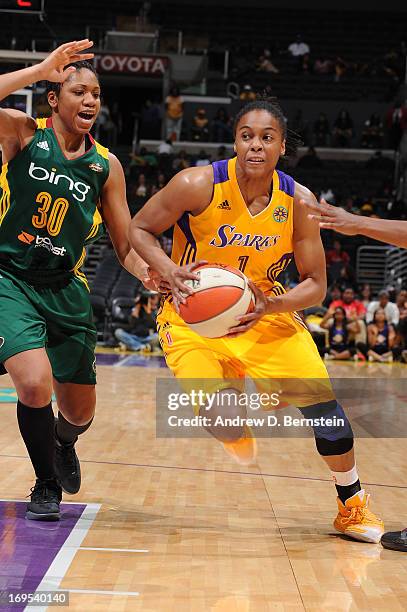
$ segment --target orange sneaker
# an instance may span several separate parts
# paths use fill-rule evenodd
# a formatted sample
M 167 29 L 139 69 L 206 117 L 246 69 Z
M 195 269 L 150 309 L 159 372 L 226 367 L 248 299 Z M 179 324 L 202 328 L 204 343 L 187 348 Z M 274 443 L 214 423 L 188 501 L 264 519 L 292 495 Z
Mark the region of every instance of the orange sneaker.
M 224 449 L 229 455 L 235 459 L 235 461 L 241 465 L 249 465 L 256 462 L 257 454 L 257 442 L 249 426 L 245 425 L 244 430 L 244 435 L 236 441 L 232 442 L 222 442 Z
M 372 543 L 379 543 L 384 531 L 384 525 L 382 520 L 374 515 L 368 508 L 369 496 L 363 489 L 351 497 L 343 504 L 341 500 L 337 497 L 338 510 L 338 514 L 334 522 L 334 526 L 336 530 L 357 540 Z

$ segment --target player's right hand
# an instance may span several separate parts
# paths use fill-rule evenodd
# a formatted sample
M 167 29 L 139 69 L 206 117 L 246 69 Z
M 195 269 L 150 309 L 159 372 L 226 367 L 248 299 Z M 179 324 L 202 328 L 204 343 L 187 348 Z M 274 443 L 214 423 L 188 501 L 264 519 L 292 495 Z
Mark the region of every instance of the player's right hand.
M 88 39 L 70 42 L 63 44 L 56 49 L 38 65 L 40 80 L 63 83 L 75 69 L 73 66 L 64 70 L 65 66 L 71 63 L 83 60 L 88 60 L 94 57 L 94 53 L 80 53 L 93 46 L 93 42 Z
M 202 260 L 183 266 L 171 266 L 167 273 L 161 275 L 164 281 L 166 281 L 170 286 L 173 299 L 173 304 L 178 314 L 179 312 L 179 305 L 186 303 L 186 298 L 194 293 L 193 288 L 185 284 L 184 280 L 199 280 L 199 274 L 192 272 L 198 267 L 209 262 Z

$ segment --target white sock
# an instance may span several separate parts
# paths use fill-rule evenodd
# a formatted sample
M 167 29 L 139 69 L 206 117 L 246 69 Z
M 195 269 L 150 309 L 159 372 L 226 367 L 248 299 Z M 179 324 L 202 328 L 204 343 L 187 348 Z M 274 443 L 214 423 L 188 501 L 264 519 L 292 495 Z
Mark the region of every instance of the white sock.
M 348 486 L 353 484 L 359 479 L 357 471 L 356 464 L 351 470 L 344 472 L 339 472 L 331 471 L 334 483 L 340 486 Z

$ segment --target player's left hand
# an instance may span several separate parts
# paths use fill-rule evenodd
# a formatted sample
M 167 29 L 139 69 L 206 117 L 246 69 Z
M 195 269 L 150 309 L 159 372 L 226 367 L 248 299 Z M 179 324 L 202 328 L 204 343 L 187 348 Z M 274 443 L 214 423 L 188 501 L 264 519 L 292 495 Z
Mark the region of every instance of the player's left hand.
M 147 266 L 143 275 L 141 281 L 146 289 L 150 291 L 158 292 L 162 293 L 170 290 L 170 286 L 167 282 L 163 280 L 159 273 Z
M 255 307 L 253 311 L 242 316 L 236 317 L 236 320 L 241 322 L 236 324 L 236 326 L 229 329 L 229 332 L 226 337 L 235 337 L 247 331 L 251 328 L 265 315 L 269 312 L 270 301 L 267 297 L 264 292 L 259 289 L 250 279 L 249 282 L 249 286 L 253 293 L 255 300 Z

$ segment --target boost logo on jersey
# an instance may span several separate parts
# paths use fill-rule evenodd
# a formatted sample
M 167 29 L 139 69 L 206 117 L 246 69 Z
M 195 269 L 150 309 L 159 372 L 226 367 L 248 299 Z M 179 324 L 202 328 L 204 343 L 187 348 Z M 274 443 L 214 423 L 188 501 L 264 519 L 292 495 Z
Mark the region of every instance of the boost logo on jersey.
M 18 235 L 18 239 L 22 242 L 26 244 L 34 244 L 35 247 L 40 247 L 45 248 L 54 255 L 59 256 L 64 256 L 66 252 L 66 247 L 58 247 L 53 245 L 50 238 L 46 237 L 34 236 L 26 232 L 22 232 Z
M 57 168 L 52 168 L 50 173 L 45 167 L 37 166 L 32 161 L 29 168 L 29 176 L 35 180 L 42 181 L 46 181 L 54 185 L 58 185 L 61 178 L 65 180 L 64 186 L 68 187 L 69 191 L 73 192 L 72 194 L 75 199 L 80 202 L 84 201 L 87 194 L 91 187 L 80 181 L 75 182 L 73 179 L 63 174 L 56 174 Z
M 218 248 L 222 248 L 230 246 L 241 246 L 254 248 L 258 251 L 263 251 L 268 248 L 276 245 L 281 236 L 279 235 L 268 235 L 264 236 L 255 234 L 253 235 L 249 233 L 243 234 L 235 231 L 236 227 L 226 224 L 219 226 L 217 231 L 217 235 L 210 241 L 210 245 Z

